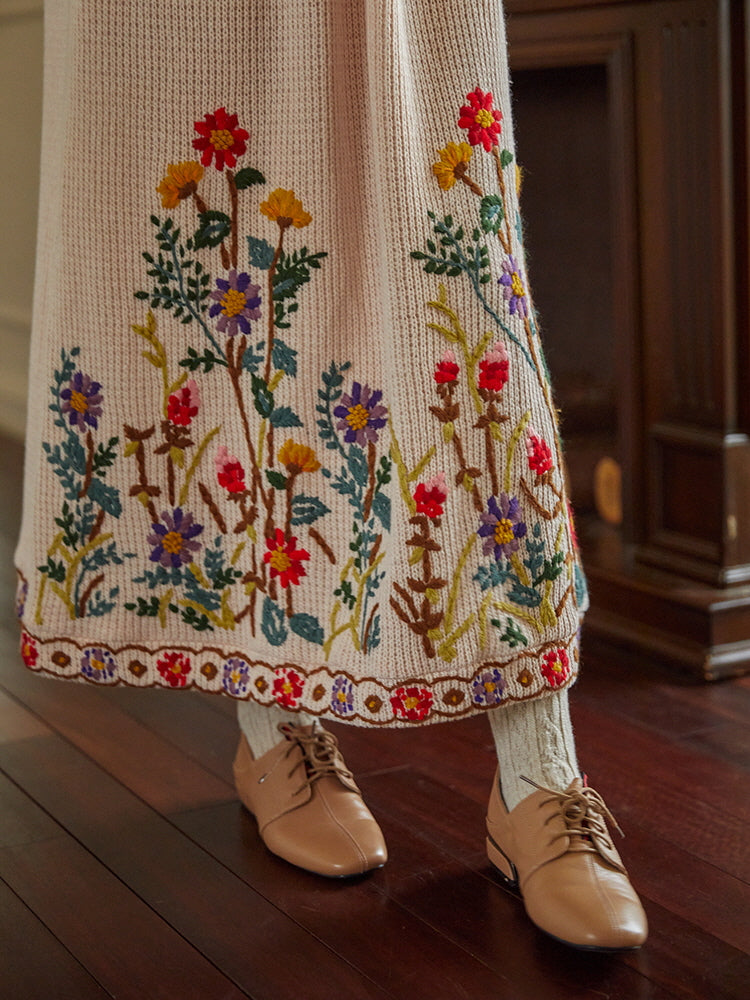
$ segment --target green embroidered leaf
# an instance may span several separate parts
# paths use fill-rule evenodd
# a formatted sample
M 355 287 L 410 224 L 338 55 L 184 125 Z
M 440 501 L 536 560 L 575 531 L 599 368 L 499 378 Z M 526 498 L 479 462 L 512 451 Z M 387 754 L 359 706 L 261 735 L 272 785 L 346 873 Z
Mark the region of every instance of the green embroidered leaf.
M 500 156 L 501 165 L 503 168 L 509 165 L 513 160 L 513 155 L 509 149 L 503 149 Z
M 528 646 L 528 640 L 524 634 L 509 616 L 505 624 L 505 630 L 499 639 L 505 642 L 512 648 L 516 648 L 520 645 L 524 646 Z M 491 624 L 499 629 L 503 627 L 503 623 L 497 619 L 491 619 Z
M 118 490 L 106 484 L 101 479 L 93 479 L 89 485 L 88 496 L 103 509 L 115 518 L 119 518 L 122 511 L 122 507 Z
M 269 270 L 271 266 L 275 252 L 274 249 L 266 240 L 248 236 L 247 239 L 249 251 L 249 261 L 250 265 L 261 270 Z
M 252 168 L 247 167 L 238 171 L 234 176 L 235 187 L 239 190 L 243 190 L 253 185 L 266 183 L 265 178 L 261 172 Z
M 360 486 L 365 486 L 368 480 L 369 472 L 368 464 L 366 456 L 360 448 L 355 446 L 350 449 L 347 459 L 348 469 L 356 483 Z
M 199 632 L 208 630 L 213 631 L 213 627 L 206 615 L 202 613 L 200 614 L 192 607 L 182 609 L 181 614 L 182 620 Z
M 273 410 L 270 415 L 270 423 L 275 427 L 285 428 L 292 427 L 303 427 L 302 421 L 289 406 L 281 406 Z
M 372 502 L 372 511 L 379 519 L 385 531 L 390 531 L 391 521 L 391 500 L 386 494 L 379 492 L 374 495 Z
M 266 469 L 265 472 L 267 478 L 272 487 L 278 490 L 286 490 L 287 479 L 283 474 L 275 470 L 270 469 Z
M 317 498 L 299 494 L 294 497 L 291 505 L 292 513 L 291 524 L 295 526 L 303 524 L 307 525 L 311 524 L 331 511 L 322 501 Z
M 265 357 L 262 351 L 262 346 L 263 342 L 255 347 L 249 345 L 246 349 L 242 357 L 242 368 L 247 371 L 256 372 L 258 368 L 263 362 Z
M 56 582 L 62 583 L 65 581 L 66 571 L 64 563 L 61 561 L 56 562 L 52 557 L 48 557 L 47 564 L 36 567 L 40 572 L 48 575 L 48 577 Z
M 296 377 L 297 373 L 297 351 L 287 345 L 279 338 L 275 338 L 272 349 L 272 361 L 275 368 L 284 372 L 292 377 Z
M 153 596 L 148 599 L 139 596 L 137 599 L 137 604 L 133 603 L 126 603 L 125 608 L 132 611 L 136 611 L 136 614 L 140 617 L 150 617 L 154 618 L 158 616 L 160 608 L 160 602 L 158 597 Z
M 482 229 L 486 233 L 498 234 L 504 218 L 504 207 L 501 197 L 495 194 L 485 196 L 481 199 L 480 208 L 480 216 Z
M 314 616 L 303 613 L 296 613 L 288 621 L 289 626 L 294 633 L 306 640 L 319 645 L 323 645 L 324 637 L 324 632 L 318 621 Z
M 263 379 L 255 375 L 251 375 L 252 383 L 252 391 L 254 399 L 255 410 L 264 418 L 269 418 L 274 409 L 274 401 L 273 396 L 266 383 Z
M 265 595 L 263 605 L 261 628 L 266 640 L 273 646 L 281 646 L 288 637 L 285 614 L 269 597 Z
M 200 356 L 194 347 L 188 347 L 188 357 L 179 362 L 180 367 L 184 367 L 191 371 L 195 371 L 202 368 L 205 373 L 210 372 L 215 365 L 227 367 L 227 362 L 222 358 L 218 357 L 206 347 Z
M 551 560 L 544 560 L 543 570 L 534 580 L 534 586 L 538 586 L 541 582 L 546 581 L 552 582 L 558 578 L 563 570 L 563 564 L 564 558 L 563 553 L 560 552 L 555 554 Z
M 215 248 L 231 234 L 231 220 L 225 213 L 215 210 L 209 210 L 199 214 L 200 224 L 193 237 L 195 247 L 200 248 L 206 247 Z

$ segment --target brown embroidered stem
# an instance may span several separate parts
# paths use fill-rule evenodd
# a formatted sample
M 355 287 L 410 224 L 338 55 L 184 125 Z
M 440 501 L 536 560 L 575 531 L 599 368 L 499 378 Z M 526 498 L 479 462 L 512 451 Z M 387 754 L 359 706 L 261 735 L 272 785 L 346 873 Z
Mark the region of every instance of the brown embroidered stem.
M 100 508 L 88 539 L 90 543 L 99 533 L 103 524 L 106 514 L 104 508 Z
M 371 611 L 368 617 L 364 634 L 362 645 L 362 652 L 366 655 L 368 651 L 369 634 L 371 629 L 374 618 L 379 608 L 379 602 L 376 602 Z
M 369 481 L 368 490 L 364 500 L 363 513 L 363 523 L 369 519 L 375 490 L 375 477 L 376 451 L 374 442 L 370 441 L 368 444 L 368 459 Z
M 336 558 L 334 553 L 330 547 L 320 534 L 314 527 L 310 527 L 308 531 L 308 536 L 315 541 L 324 553 L 330 562 L 334 565 L 336 564 Z
M 232 337 L 227 340 L 227 365 L 235 396 L 242 421 L 245 440 L 251 462 L 253 485 L 252 499 L 254 501 L 259 493 L 269 515 L 273 509 L 273 497 L 268 497 L 265 492 L 254 446 L 252 441 L 250 425 L 240 383 L 241 367 L 241 360 L 248 342 L 243 334 L 235 352 L 232 345 Z
M 497 146 L 493 146 L 492 150 L 492 154 L 496 162 L 496 169 L 503 207 L 504 220 L 506 231 L 505 237 L 498 229 L 497 235 L 506 254 L 510 255 L 511 251 L 511 242 L 510 223 L 507 199 L 507 193 L 500 154 Z
M 285 225 L 279 220 L 280 235 L 279 240 L 268 274 L 267 288 L 268 338 L 264 376 L 266 384 L 270 381 L 271 366 L 275 327 L 275 314 L 273 296 L 273 282 L 282 251 L 285 230 L 291 224 L 291 220 L 287 220 Z
M 562 596 L 555 609 L 556 617 L 559 619 L 566 603 L 568 599 L 573 593 L 573 587 L 570 583 Z
M 293 606 L 292 602 L 293 600 L 292 593 L 293 587 L 291 583 L 286 587 L 286 610 L 287 618 L 291 618 L 293 615 Z
M 286 508 L 285 535 L 287 538 L 291 536 L 292 502 L 294 494 L 294 484 L 297 474 L 291 471 L 286 481 L 285 493 L 286 497 Z
M 175 505 L 175 479 L 174 464 L 170 454 L 168 454 L 166 463 L 167 467 L 167 475 L 168 497 L 169 503 L 173 508 Z
M 94 450 L 93 436 L 89 430 L 86 436 L 86 467 L 84 481 L 78 495 L 79 499 L 85 497 L 91 484 L 93 472 Z
M 223 241 L 220 245 L 220 250 L 222 265 L 225 270 L 229 270 L 231 266 L 229 253 Z M 209 211 L 208 207 L 200 195 L 195 191 L 193 194 L 193 198 L 199 215 Z
M 465 173 L 460 176 L 460 180 L 467 186 L 469 187 L 472 192 L 480 198 L 484 196 L 482 189 Z
M 459 462 L 459 467 L 462 472 L 468 468 L 463 450 L 463 445 L 460 436 L 456 430 L 453 435 L 452 439 L 454 447 L 456 451 Z M 472 484 L 472 496 L 475 508 L 480 513 L 484 511 L 484 506 L 480 497 L 476 482 Z
M 496 465 L 492 433 L 491 428 L 491 424 L 488 422 L 484 429 L 485 431 L 485 443 L 487 464 L 489 469 L 493 496 L 499 496 L 500 492 L 500 484 Z
M 227 170 L 227 180 L 230 194 L 231 212 L 231 235 L 230 256 L 232 267 L 236 269 L 238 265 L 238 195 L 235 181 L 234 174 L 231 170 Z
M 96 587 L 104 580 L 104 574 L 102 573 L 93 578 L 81 596 L 78 606 L 78 618 L 85 618 L 85 613 L 86 603 Z
M 527 498 L 538 514 L 546 520 L 554 520 L 559 513 L 561 505 L 561 500 L 558 500 L 553 511 L 549 511 L 539 502 L 526 482 L 523 475 L 520 480 L 520 485 Z
M 227 533 L 227 527 L 223 517 L 218 507 L 215 502 L 209 489 L 204 483 L 199 482 L 198 486 L 201 497 L 208 508 L 216 523 L 223 535 Z

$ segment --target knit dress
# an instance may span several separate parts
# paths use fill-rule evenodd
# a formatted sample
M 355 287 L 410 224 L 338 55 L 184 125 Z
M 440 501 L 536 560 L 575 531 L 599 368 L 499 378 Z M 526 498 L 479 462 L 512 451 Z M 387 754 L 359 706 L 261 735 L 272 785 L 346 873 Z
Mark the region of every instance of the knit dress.
M 47 0 L 42 170 L 23 523 L 17 553 L 22 658 L 34 672 L 98 685 L 198 689 L 363 725 L 402 726 L 443 721 L 562 690 L 575 679 L 585 583 L 578 567 L 554 407 L 526 275 L 502 7 L 499 0 L 141 0 Z

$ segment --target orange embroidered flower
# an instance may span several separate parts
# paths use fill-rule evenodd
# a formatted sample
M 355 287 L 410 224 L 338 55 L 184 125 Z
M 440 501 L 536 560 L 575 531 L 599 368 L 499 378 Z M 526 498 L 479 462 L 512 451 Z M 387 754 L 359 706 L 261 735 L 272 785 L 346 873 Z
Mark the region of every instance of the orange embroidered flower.
M 192 140 L 193 147 L 202 152 L 201 161 L 204 166 L 209 166 L 215 158 L 215 166 L 220 171 L 224 169 L 225 164 L 231 168 L 235 167 L 237 158 L 246 152 L 246 142 L 249 138 L 249 133 L 238 126 L 238 117 L 234 114 L 227 114 L 226 109 L 222 106 L 213 114 L 206 114 L 203 121 L 194 122 L 195 129 L 199 134 L 199 138 Z
M 474 91 L 467 95 L 468 105 L 462 106 L 460 110 L 459 127 L 467 129 L 469 142 L 473 146 L 481 143 L 486 151 L 490 152 L 493 146 L 497 146 L 501 128 L 502 114 L 499 110 L 492 107 L 493 101 L 493 96 L 491 92 L 484 93 L 478 86 Z
M 266 545 L 268 550 L 264 555 L 264 562 L 269 565 L 271 578 L 278 577 L 283 588 L 287 588 L 291 584 L 298 585 L 302 576 L 307 575 L 302 561 L 310 558 L 310 554 L 304 550 L 299 550 L 295 548 L 297 540 L 295 536 L 291 536 L 287 542 L 283 530 L 276 528 L 275 537 L 266 539 Z
M 465 174 L 472 155 L 472 148 L 467 142 L 455 143 L 451 142 L 443 149 L 438 151 L 440 160 L 432 165 L 432 170 L 438 181 L 440 188 L 447 191 L 451 189 L 457 181 Z
M 288 439 L 278 452 L 278 461 L 285 466 L 290 474 L 295 474 L 301 472 L 314 472 L 321 468 L 321 464 L 317 459 L 315 451 L 308 446 L 295 443 L 292 439 Z
M 168 164 L 167 173 L 155 190 L 161 195 L 162 206 L 169 209 L 175 208 L 179 202 L 193 195 L 197 189 L 198 182 L 202 179 L 204 172 L 203 167 L 196 161 L 185 161 L 175 164 Z
M 265 216 L 279 224 L 280 228 L 285 229 L 292 225 L 296 228 L 302 228 L 308 225 L 312 220 L 312 216 L 303 209 L 302 202 L 295 197 L 294 191 L 279 188 L 270 193 L 267 201 L 261 203 L 260 210 Z

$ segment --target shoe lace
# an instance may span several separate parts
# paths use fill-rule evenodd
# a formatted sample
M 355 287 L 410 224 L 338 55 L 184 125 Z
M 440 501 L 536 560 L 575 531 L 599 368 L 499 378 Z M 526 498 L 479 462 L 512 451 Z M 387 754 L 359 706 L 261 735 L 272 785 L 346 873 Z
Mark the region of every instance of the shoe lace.
M 278 728 L 290 744 L 285 753 L 283 759 L 287 759 L 298 746 L 302 751 L 302 756 L 289 772 L 290 779 L 297 770 L 303 769 L 303 781 L 293 794 L 298 794 L 310 785 L 324 777 L 332 775 L 351 781 L 353 780 L 352 772 L 347 769 L 338 748 L 338 740 L 333 734 L 318 727 L 317 723 L 313 723 L 311 730 L 306 732 L 302 728 L 289 723 L 281 723 Z
M 565 837 L 579 837 L 598 848 L 600 842 L 608 847 L 612 847 L 607 826 L 608 821 L 623 838 L 624 833 L 599 793 L 590 787 L 573 788 L 563 791 L 556 791 L 541 785 L 526 776 L 520 777 L 549 796 L 539 804 L 542 806 L 554 801 L 559 805 L 559 812 L 565 823 L 565 829 L 552 836 L 552 841 Z M 557 813 L 552 813 L 545 821 L 545 825 L 555 818 Z

